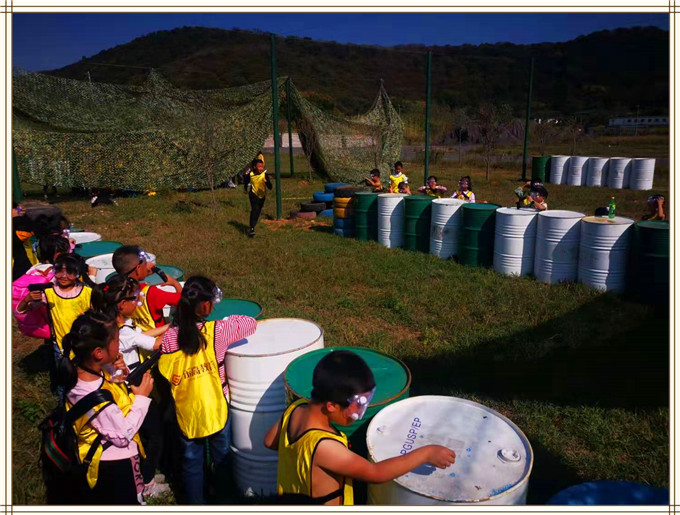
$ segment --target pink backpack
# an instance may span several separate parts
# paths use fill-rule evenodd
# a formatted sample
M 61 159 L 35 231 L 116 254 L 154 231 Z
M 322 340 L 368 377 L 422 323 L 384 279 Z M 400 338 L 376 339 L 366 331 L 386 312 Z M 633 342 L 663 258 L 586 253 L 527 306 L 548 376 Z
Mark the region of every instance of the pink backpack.
M 53 269 L 50 267 L 47 271 L 43 271 L 32 269 L 12 283 L 12 312 L 18 323 L 19 330 L 25 335 L 31 337 L 45 339 L 49 339 L 51 334 L 47 316 L 46 307 L 43 305 L 36 309 L 30 310 L 22 314 L 16 312 L 16 308 L 23 298 L 29 294 L 28 286 L 32 284 L 43 284 L 51 282 L 54 276 Z

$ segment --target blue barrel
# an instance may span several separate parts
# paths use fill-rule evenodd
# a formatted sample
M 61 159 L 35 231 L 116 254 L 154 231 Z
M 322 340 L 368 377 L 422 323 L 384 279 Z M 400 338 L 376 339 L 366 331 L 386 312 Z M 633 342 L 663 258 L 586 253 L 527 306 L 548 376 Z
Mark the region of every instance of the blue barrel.
M 343 219 L 339 218 L 334 218 L 334 228 L 338 229 L 349 230 L 354 231 L 354 218 L 347 218 Z
M 326 217 L 333 218 L 333 209 L 327 209 L 317 213 L 317 218 L 320 217 Z
M 334 194 L 333 192 L 329 192 L 327 193 L 322 191 L 318 191 L 313 193 L 313 201 L 316 202 L 332 202 L 334 199 Z
M 547 505 L 669 505 L 669 491 L 665 488 L 655 487 L 641 483 L 618 481 L 595 481 L 575 485 L 564 490 L 555 495 L 548 501 Z
M 334 183 L 326 183 L 324 186 L 324 191 L 327 193 L 334 193 L 336 189 L 342 186 L 348 186 L 348 184 L 340 182 L 336 182 Z

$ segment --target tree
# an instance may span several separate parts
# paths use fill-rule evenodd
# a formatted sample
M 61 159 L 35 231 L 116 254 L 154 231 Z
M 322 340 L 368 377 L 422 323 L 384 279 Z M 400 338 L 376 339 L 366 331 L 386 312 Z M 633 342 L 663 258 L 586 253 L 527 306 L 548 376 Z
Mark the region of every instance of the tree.
M 530 127 L 533 141 L 535 141 L 538 147 L 540 153 L 543 157 L 546 152 L 546 148 L 548 144 L 553 142 L 557 134 L 557 129 L 555 123 L 551 121 L 547 121 L 546 120 L 534 122 Z
M 467 112 L 466 108 L 458 108 L 453 111 L 452 116 L 452 120 L 455 131 L 457 131 L 458 135 L 459 163 L 462 163 L 462 135 L 463 131 L 467 129 L 470 121 L 470 118 Z
M 565 126 L 565 130 L 570 139 L 572 144 L 571 149 L 571 155 L 575 155 L 576 151 L 576 145 L 577 141 L 582 137 L 583 133 L 583 129 L 582 120 L 576 116 L 571 116 L 567 121 Z
M 493 151 L 497 148 L 499 142 L 502 135 L 506 129 L 506 124 L 511 120 L 512 114 L 511 107 L 507 104 L 502 104 L 498 105 L 491 103 L 486 103 L 480 105 L 476 114 L 475 124 L 479 133 L 480 142 L 482 143 L 484 159 L 486 167 L 486 179 L 489 180 L 490 172 L 490 164 Z

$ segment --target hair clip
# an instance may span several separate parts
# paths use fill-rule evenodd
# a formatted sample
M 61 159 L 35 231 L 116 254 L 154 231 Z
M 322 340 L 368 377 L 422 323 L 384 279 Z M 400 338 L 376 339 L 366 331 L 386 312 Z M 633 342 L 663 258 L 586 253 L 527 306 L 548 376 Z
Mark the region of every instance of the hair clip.
M 105 285 L 103 288 L 103 291 L 108 291 L 109 289 L 109 285 Z

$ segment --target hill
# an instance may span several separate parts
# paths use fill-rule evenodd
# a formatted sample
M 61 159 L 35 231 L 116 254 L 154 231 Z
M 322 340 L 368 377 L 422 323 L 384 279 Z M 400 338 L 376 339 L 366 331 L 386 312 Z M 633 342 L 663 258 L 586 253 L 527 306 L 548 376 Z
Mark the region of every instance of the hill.
M 433 51 L 432 95 L 435 101 L 453 107 L 475 106 L 486 100 L 509 103 L 517 115 L 522 115 L 525 106 L 529 58 L 535 56 L 534 101 L 532 111 L 537 118 L 580 113 L 593 121 L 603 122 L 610 116 L 635 112 L 637 104 L 644 114 L 667 114 L 669 99 L 669 32 L 653 27 L 596 32 L 567 42 L 519 45 L 509 43 L 451 46 L 404 45 L 395 47 L 381 47 L 320 41 L 292 36 L 278 38 L 277 51 L 279 76 L 289 75 L 301 90 L 321 107 L 355 113 L 367 110 L 374 99 L 379 79 L 384 79 L 385 86 L 396 106 L 404 108 L 424 100 L 426 51 Z M 270 79 L 270 37 L 260 32 L 194 27 L 184 27 L 168 31 L 154 32 L 49 73 L 63 77 L 85 80 L 89 70 L 92 80 L 117 83 L 135 83 L 148 73 L 145 67 L 157 68 L 177 88 L 210 89 L 246 84 Z

